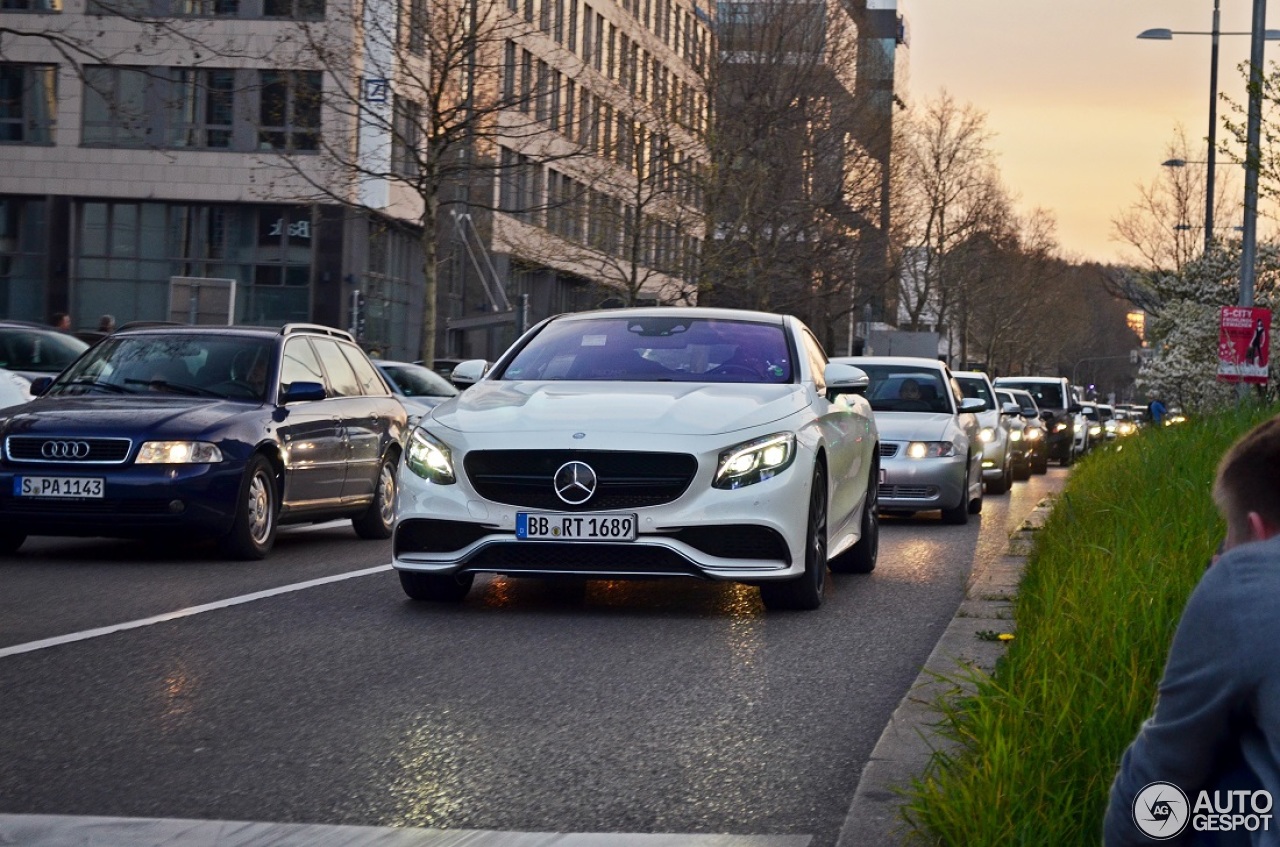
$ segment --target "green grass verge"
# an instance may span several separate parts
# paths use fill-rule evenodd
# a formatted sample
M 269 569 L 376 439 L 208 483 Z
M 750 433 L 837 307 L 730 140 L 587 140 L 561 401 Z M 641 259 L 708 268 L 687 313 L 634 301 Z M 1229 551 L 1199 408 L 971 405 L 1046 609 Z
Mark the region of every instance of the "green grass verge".
M 1018 634 L 992 676 L 969 672 L 965 676 L 975 695 L 939 704 L 942 734 L 956 743 L 951 751 L 936 753 L 925 775 L 906 789 L 903 810 L 914 842 L 947 845 L 1097 845 L 1110 784 L 1122 753 L 1149 712 L 1181 609 L 1225 531 L 1211 500 L 1211 486 L 1218 459 L 1240 434 L 1279 410 L 1254 407 L 1142 434 L 1115 450 L 1092 455 L 1078 465 L 1038 537 L 1014 603 Z

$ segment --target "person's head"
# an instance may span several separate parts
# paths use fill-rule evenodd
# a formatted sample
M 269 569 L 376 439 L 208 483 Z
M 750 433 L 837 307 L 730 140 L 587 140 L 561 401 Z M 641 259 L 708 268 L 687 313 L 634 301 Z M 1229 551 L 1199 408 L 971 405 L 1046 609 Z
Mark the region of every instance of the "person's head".
M 114 331 L 116 326 L 114 317 L 109 314 L 103 314 L 100 318 L 98 326 L 98 332 L 110 333 Z
M 899 398 L 904 399 L 913 400 L 920 399 L 921 395 L 920 387 L 917 381 L 911 378 L 907 378 L 901 383 L 899 391 Z
M 69 314 L 65 312 L 55 312 L 52 317 L 51 324 L 55 329 L 64 330 L 71 330 L 71 320 Z
M 1237 440 L 1228 450 L 1219 464 L 1213 489 L 1214 500 L 1227 525 L 1227 536 L 1222 549 L 1226 550 L 1243 543 L 1264 539 L 1280 533 L 1280 415 L 1259 425 Z

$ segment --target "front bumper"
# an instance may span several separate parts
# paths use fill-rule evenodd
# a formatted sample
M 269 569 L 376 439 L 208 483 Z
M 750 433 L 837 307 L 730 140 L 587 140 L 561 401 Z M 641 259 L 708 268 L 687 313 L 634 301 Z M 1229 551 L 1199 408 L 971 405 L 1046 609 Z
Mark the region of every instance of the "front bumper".
M 1006 461 L 1009 455 L 1009 443 L 1007 432 L 1003 436 L 983 445 L 982 474 L 984 481 L 999 480 L 1003 478 Z
M 455 453 L 456 482 L 445 485 L 429 482 L 403 464 L 399 472 L 398 517 L 395 533 L 393 565 L 397 570 L 439 574 L 486 573 L 547 576 L 569 574 L 599 578 L 673 576 L 751 582 L 792 578 L 804 572 L 804 549 L 814 452 L 800 437 L 794 462 L 775 477 L 737 489 L 711 488 L 720 451 L 739 439 L 738 435 L 695 438 L 678 446 L 650 434 L 627 434 L 628 452 L 680 452 L 697 458 L 697 468 L 685 491 L 670 502 L 629 508 L 617 505 L 594 512 L 563 508 L 565 514 L 636 514 L 638 536 L 632 541 L 569 541 L 523 540 L 516 537 L 517 514 L 548 514 L 552 509 L 504 503 L 481 496 L 464 470 L 467 452 L 511 449 L 511 436 L 467 434 L 467 450 Z M 560 451 L 580 449 L 564 436 L 549 436 L 547 441 L 523 448 Z
M 901 455 L 906 445 L 905 441 L 897 444 L 896 456 L 885 457 L 885 446 L 893 450 L 894 443 L 886 442 L 882 445 L 881 466 L 885 477 L 879 489 L 879 505 L 881 510 L 923 511 L 954 507 L 969 495 L 964 484 L 969 456 L 963 455 L 941 458 L 908 459 Z
M 0 469 L 0 529 L 35 535 L 93 537 L 139 537 L 169 534 L 221 535 L 231 530 L 244 464 L 226 461 L 213 465 L 137 465 L 92 468 L 59 466 L 16 466 L 9 464 Z M 17 496 L 20 477 L 102 478 L 103 498 L 41 498 Z

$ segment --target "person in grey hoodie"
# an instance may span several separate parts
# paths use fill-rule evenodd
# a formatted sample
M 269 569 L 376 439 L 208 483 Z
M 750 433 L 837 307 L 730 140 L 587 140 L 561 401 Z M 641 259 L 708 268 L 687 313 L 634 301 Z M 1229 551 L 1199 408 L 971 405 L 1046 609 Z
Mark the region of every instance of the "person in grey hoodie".
M 1111 789 L 1102 833 L 1107 847 L 1135 844 L 1280 844 L 1280 416 L 1260 424 L 1235 442 L 1220 462 L 1213 489 L 1214 500 L 1228 527 L 1221 549 L 1188 600 L 1171 644 L 1154 711 L 1124 754 Z M 1222 818 L 1197 819 L 1196 809 L 1201 790 L 1224 802 L 1229 791 L 1266 790 L 1277 804 L 1265 830 L 1259 825 L 1252 832 L 1237 824 L 1228 832 L 1207 830 L 1206 824 L 1223 824 Z M 1177 786 L 1178 793 L 1155 783 Z M 1247 802 L 1241 793 L 1233 801 Z

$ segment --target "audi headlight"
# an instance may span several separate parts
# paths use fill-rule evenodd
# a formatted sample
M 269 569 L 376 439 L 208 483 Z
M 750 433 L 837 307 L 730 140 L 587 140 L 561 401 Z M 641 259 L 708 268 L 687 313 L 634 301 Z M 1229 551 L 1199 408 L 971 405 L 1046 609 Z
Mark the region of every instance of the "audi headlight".
M 979 432 L 978 437 L 981 442 L 985 444 L 994 441 L 996 436 L 993 428 L 989 427 L 983 427 Z
M 736 445 L 720 453 L 717 470 L 712 487 L 724 489 L 735 489 L 772 478 L 792 464 L 796 452 L 795 435 L 791 433 L 781 433 Z
M 955 450 L 953 442 L 933 441 L 927 442 L 909 442 L 905 452 L 907 458 L 915 459 L 928 458 L 943 458 L 955 455 Z
M 450 450 L 445 444 L 432 436 L 419 427 L 413 430 L 409 437 L 406 453 L 406 466 L 417 475 L 432 482 L 443 485 L 452 484 L 456 481 Z
M 195 441 L 150 441 L 142 444 L 135 464 L 196 464 L 217 463 L 224 460 L 219 448 L 212 443 Z

